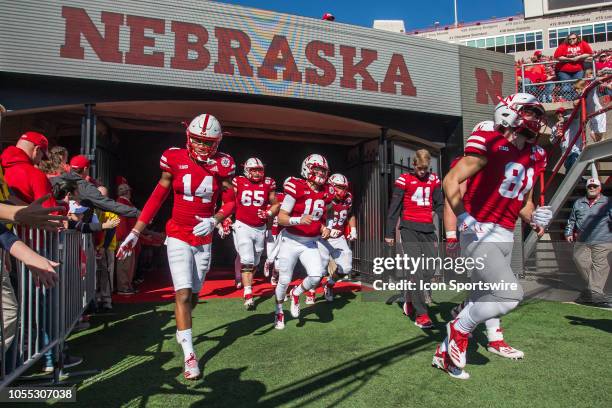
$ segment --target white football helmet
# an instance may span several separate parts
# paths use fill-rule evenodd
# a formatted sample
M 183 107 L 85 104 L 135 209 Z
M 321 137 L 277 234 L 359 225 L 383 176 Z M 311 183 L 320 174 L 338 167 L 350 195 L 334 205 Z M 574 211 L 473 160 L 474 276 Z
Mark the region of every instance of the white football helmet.
M 187 141 L 187 148 L 190 156 L 194 159 L 201 162 L 205 162 L 216 153 L 223 136 L 223 132 L 219 121 L 213 116 L 209 114 L 201 114 L 194 118 L 187 127 L 186 131 Z
M 342 199 L 346 196 L 347 191 L 348 187 L 348 179 L 343 175 L 338 173 L 334 173 L 336 174 L 331 175 L 328 180 L 329 184 L 333 187 L 337 198 Z
M 304 179 L 311 181 L 319 185 L 323 185 L 327 180 L 329 171 L 329 167 L 326 159 L 321 155 L 317 154 L 313 154 L 306 157 L 302 164 L 301 174 Z M 313 169 L 318 168 L 324 170 L 318 172 Z
M 260 159 L 255 157 L 251 157 L 244 164 L 244 175 L 250 180 L 254 182 L 260 182 L 264 177 L 264 166 Z
M 545 109 L 535 96 L 525 93 L 517 93 L 508 96 L 499 102 L 495 109 L 494 118 L 495 128 L 499 130 L 499 127 L 513 128 L 516 132 L 521 133 L 528 138 L 534 138 L 539 135 L 545 113 Z M 526 111 L 531 111 L 535 113 L 534 118 L 525 118 Z

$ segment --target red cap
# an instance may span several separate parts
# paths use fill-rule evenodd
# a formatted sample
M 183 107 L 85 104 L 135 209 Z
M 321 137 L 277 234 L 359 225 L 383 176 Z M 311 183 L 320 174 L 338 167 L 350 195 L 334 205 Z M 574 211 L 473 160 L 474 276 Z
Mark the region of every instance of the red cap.
M 322 20 L 330 21 L 334 21 L 335 19 L 335 17 L 330 13 L 325 13 L 322 18 Z
M 533 55 L 536 56 L 540 56 L 542 55 L 542 51 L 538 50 L 536 50 Z
M 82 155 L 79 155 L 72 157 L 69 164 L 70 164 L 71 168 L 76 169 L 83 169 L 90 166 L 90 162 L 88 158 L 86 156 Z
M 120 175 L 115 177 L 115 183 L 117 186 L 123 184 L 129 184 L 127 180 L 124 176 L 120 176 Z
M 43 134 L 36 132 L 32 131 L 28 131 L 21 136 L 19 140 L 26 140 L 41 148 L 45 157 L 49 156 L 48 155 L 48 140 Z
M 556 115 L 557 114 L 560 114 L 558 113 L 564 114 L 566 112 L 566 108 L 562 107 L 560 107 L 555 110 Z

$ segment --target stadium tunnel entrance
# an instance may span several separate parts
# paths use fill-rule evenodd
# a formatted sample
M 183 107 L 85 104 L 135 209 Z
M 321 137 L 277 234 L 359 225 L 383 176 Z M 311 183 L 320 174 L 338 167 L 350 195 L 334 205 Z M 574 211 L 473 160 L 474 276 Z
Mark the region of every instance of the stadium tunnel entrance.
M 240 164 L 250 157 L 259 157 L 266 165 L 266 175 L 274 178 L 279 188 L 286 177 L 299 175 L 302 161 L 309 153 L 320 153 L 329 160 L 331 171 L 347 174 L 355 198 L 354 211 L 358 219 L 360 238 L 354 249 L 356 271 L 368 274 L 371 269 L 371 259 L 381 253 L 384 222 L 393 180 L 407 169 L 411 155 L 417 148 L 427 148 L 433 155 L 432 170 L 440 174 L 442 166 L 442 149 L 455 144 L 453 131 L 442 137 L 430 135 L 445 135 L 437 128 L 440 124 L 423 115 L 418 126 L 429 124 L 430 133 L 414 134 L 353 118 L 291 107 L 221 101 L 198 101 L 165 100 L 147 101 L 104 102 L 93 105 L 71 105 L 6 112 L 2 116 L 0 139 L 4 147 L 13 143 L 25 130 L 37 130 L 47 135 L 51 146 L 60 145 L 67 148 L 70 154 L 88 154 L 92 160 L 93 175 L 112 192 L 116 191 L 116 176 L 126 177 L 133 189 L 133 200 L 138 209 L 142 207 L 159 179 L 159 158 L 164 150 L 172 146 L 183 147 L 185 143 L 184 122 L 205 111 L 220 119 L 224 130 L 231 133 L 222 140 L 219 150 L 233 156 L 237 164 L 237 174 L 242 172 Z M 214 244 L 219 250 L 213 251 L 213 267 L 232 267 L 235 255 L 232 239 L 221 240 L 216 235 Z M 152 229 L 162 232 L 171 210 L 170 198 L 154 221 Z M 458 129 L 460 120 L 456 119 L 448 129 Z M 461 136 L 459 132 L 456 143 L 460 146 Z

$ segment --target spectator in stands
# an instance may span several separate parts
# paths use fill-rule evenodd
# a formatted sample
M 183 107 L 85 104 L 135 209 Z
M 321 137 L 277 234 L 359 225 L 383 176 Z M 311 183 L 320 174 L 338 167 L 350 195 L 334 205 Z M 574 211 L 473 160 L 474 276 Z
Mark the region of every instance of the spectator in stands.
M 602 140 L 606 132 L 607 124 L 607 118 L 605 112 L 594 116 L 588 121 L 588 123 L 590 130 L 589 134 L 594 143 Z M 585 98 L 587 115 L 590 115 L 602 109 L 602 106 L 599 100 L 599 96 L 597 91 L 597 87 L 593 87 L 590 91 L 587 91 Z M 577 93 L 582 94 L 587 87 L 588 83 L 584 80 L 579 80 L 573 85 Z M 590 70 L 586 70 L 586 72 L 593 72 Z
M 112 310 L 112 299 L 115 259 L 115 251 L 117 247 L 116 232 L 116 228 L 104 230 L 96 235 L 96 257 L 97 261 L 96 265 L 97 277 L 96 299 L 99 311 L 108 311 Z M 101 223 L 112 221 L 119 222 L 119 217 L 114 213 L 107 211 L 97 210 L 97 215 Z M 108 197 L 108 188 L 99 185 L 98 189 L 104 197 Z
M 102 195 L 95 184 L 87 180 L 89 176 L 89 168 L 90 164 L 88 158 L 82 155 L 76 155 L 70 161 L 71 172 L 60 175 L 52 179 L 52 183 L 56 184 L 62 180 L 72 180 L 77 182 L 79 199 L 83 200 L 87 199 L 91 200 L 95 208 L 116 213 L 125 217 L 133 218 L 137 218 L 140 212 L 135 207 L 122 204 Z
M 322 20 L 329 21 L 335 21 L 335 18 L 333 14 L 327 12 L 322 16 Z
M 575 242 L 574 249 L 574 261 L 579 272 L 586 282 L 586 288 L 575 302 L 593 304 L 600 307 L 612 308 L 612 298 L 603 293 L 610 270 L 611 261 L 609 257 L 612 252 L 612 201 L 602 193 L 601 183 L 598 178 L 591 178 L 586 182 L 587 192 L 585 197 L 577 200 L 574 204 L 565 229 L 565 237 L 568 242 Z
M 49 151 L 49 155 L 48 159 L 42 161 L 39 167 L 45 174 L 46 172 L 48 178 L 51 178 L 59 176 L 62 174 L 70 171 L 70 167 L 67 163 L 68 156 L 68 152 L 66 148 L 61 146 L 53 146 Z
M 2 152 L 1 159 L 2 164 L 5 174 L 5 179 L 9 189 L 21 200 L 28 204 L 44 196 L 50 195 L 43 205 L 45 207 L 55 207 L 56 203 L 54 198 L 50 196 L 52 192 L 51 184 L 44 173 L 40 169 L 36 168 L 44 157 L 48 157 L 48 141 L 46 137 L 38 132 L 28 131 L 21 136 L 15 146 L 10 146 Z
M 121 260 L 117 260 L 116 268 L 117 280 L 117 293 L 121 295 L 131 295 L 137 293 L 132 284 L 133 279 L 138 256 L 140 249 L 140 243 L 138 243 L 132 254 Z M 136 223 L 136 218 L 128 218 L 120 214 L 121 222 L 116 232 L 116 237 L 117 241 L 122 242 L 128 235 Z M 131 187 L 126 184 L 122 184 L 117 187 L 117 193 L 118 197 L 117 202 L 129 207 L 134 207 L 131 201 Z
M 555 76 L 548 73 L 545 65 L 540 63 L 544 61 L 542 59 L 542 51 L 536 50 L 531 58 L 531 62 L 536 65 L 530 65 L 525 68 L 525 77 L 523 81 L 525 85 L 525 91 L 538 97 L 541 102 L 546 103 L 552 102 L 552 92 L 554 88 L 554 84 L 550 84 L 535 86 L 530 84 L 537 84 L 554 80 Z
M 559 45 L 554 54 L 554 58 L 559 61 L 556 67 L 558 79 L 562 81 L 576 80 L 584 78 L 585 60 L 592 56 L 593 52 L 589 44 L 581 39 L 576 33 L 570 33 L 564 42 Z M 571 100 L 577 98 L 570 82 L 562 83 L 562 97 Z
M 552 127 L 550 140 L 552 144 L 559 144 L 563 155 L 567 149 L 570 142 L 570 138 L 574 136 L 578 129 L 578 115 L 575 115 L 571 122 L 571 127 L 569 121 L 569 114 L 564 107 L 560 107 L 555 112 L 556 122 Z M 567 173 L 581 154 L 581 143 L 575 143 L 572 147 L 570 152 L 566 158 L 564 166 Z

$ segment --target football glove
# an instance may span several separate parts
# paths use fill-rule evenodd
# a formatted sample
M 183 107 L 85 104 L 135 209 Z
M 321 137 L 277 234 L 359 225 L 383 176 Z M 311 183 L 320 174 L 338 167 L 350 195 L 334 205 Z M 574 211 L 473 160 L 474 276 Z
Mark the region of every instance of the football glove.
M 211 233 L 212 231 L 219 222 L 213 217 L 208 218 L 204 218 L 197 216 L 194 217 L 200 222 L 193 228 L 192 233 L 196 236 L 205 236 Z
M 342 231 L 335 229 L 331 229 L 330 236 L 332 238 L 337 238 L 341 236 L 342 235 Z
M 445 247 L 446 249 L 446 255 L 447 257 L 456 258 L 460 255 L 460 246 L 458 241 L 457 238 L 447 238 Z
M 221 223 L 217 225 L 218 232 L 219 236 L 223 239 L 228 236 L 231 232 L 232 226 L 232 222 L 231 218 L 228 217 Z
M 355 241 L 357 238 L 357 231 L 355 227 L 351 227 L 348 236 L 349 241 Z
M 548 227 L 552 219 L 553 215 L 552 211 L 550 206 L 542 206 L 537 208 L 532 214 L 532 223 L 541 227 L 544 228 Z
M 459 231 L 462 232 L 469 231 L 473 232 L 477 232 L 478 226 L 478 221 L 468 213 L 464 212 L 457 217 L 457 222 Z
M 122 260 L 131 255 L 132 254 L 140 236 L 139 232 L 133 229 L 121 244 L 117 252 L 117 256 L 116 256 L 118 260 Z

